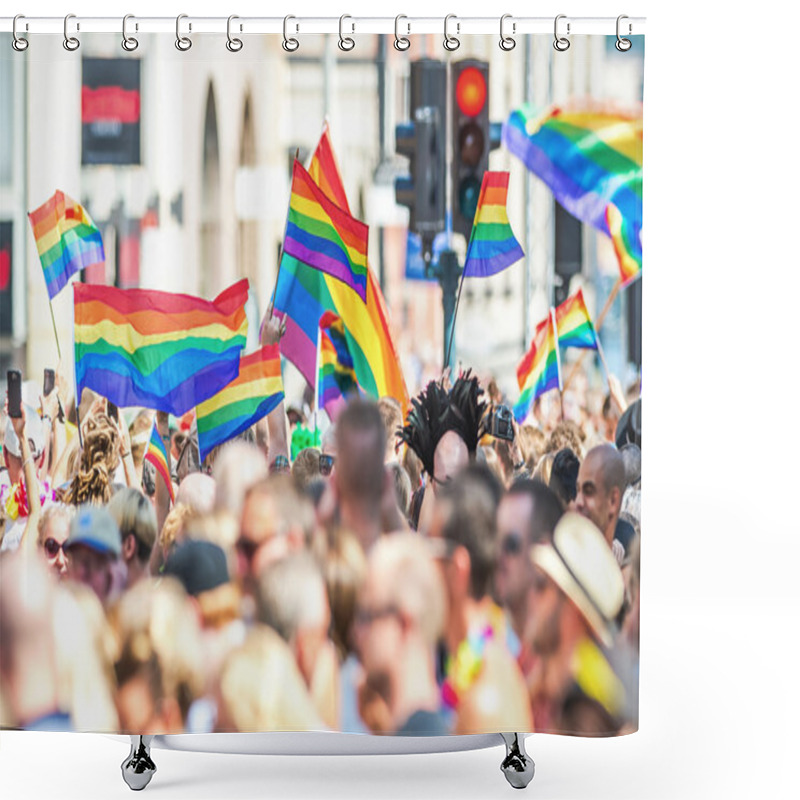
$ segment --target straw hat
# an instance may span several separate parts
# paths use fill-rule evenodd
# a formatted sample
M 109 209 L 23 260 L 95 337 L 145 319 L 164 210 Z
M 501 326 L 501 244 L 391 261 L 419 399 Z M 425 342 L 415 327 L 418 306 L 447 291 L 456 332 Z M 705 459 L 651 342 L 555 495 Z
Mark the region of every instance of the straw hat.
M 530 552 L 531 561 L 549 576 L 579 610 L 601 643 L 607 647 L 613 645 L 614 621 L 622 606 L 624 595 L 624 584 L 622 574 L 610 547 L 597 527 L 588 519 L 576 513 L 569 512 L 562 517 L 554 531 L 552 544 L 533 545 Z

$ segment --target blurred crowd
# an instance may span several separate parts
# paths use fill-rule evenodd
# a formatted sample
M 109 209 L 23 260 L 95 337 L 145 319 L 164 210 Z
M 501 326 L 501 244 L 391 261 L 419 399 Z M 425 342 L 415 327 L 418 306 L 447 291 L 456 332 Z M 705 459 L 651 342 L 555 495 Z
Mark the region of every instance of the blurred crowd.
M 28 390 L 21 417 L 0 416 L 3 463 L 0 485 L 0 725 L 20 729 L 153 733 L 316 730 L 405 735 L 529 731 L 615 736 L 638 728 L 638 689 L 641 409 L 637 385 L 590 400 L 580 375 L 568 393 L 541 398 L 526 423 L 501 430 L 503 398 L 492 380 L 465 373 L 427 385 L 406 412 L 391 398 L 351 400 L 324 433 L 319 447 L 292 448 L 313 423 L 302 411 L 282 404 L 256 426 L 199 460 L 195 423 L 146 410 L 117 410 L 87 390 L 76 404 L 62 375 L 46 398 Z M 175 499 L 145 456 L 154 424 L 168 451 Z

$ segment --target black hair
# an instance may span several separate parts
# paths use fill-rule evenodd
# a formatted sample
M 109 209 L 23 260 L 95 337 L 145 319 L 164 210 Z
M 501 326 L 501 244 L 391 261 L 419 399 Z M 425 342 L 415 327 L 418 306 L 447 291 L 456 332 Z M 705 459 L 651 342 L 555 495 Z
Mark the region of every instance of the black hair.
M 533 505 L 533 510 L 528 521 L 527 537 L 529 544 L 533 544 L 550 540 L 557 524 L 563 513 L 563 506 L 557 495 L 541 481 L 527 478 L 523 478 L 515 481 L 508 491 L 508 496 L 520 495 L 529 497 Z
M 552 465 L 549 486 L 559 498 L 565 507 L 577 497 L 577 484 L 580 462 L 578 458 L 570 448 L 563 448 L 556 453 Z

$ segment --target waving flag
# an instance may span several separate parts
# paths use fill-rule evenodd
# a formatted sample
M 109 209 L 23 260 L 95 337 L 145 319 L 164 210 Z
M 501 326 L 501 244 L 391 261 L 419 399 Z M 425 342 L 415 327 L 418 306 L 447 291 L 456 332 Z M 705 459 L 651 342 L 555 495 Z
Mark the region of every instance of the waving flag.
M 555 319 L 559 346 L 589 349 L 597 349 L 598 339 L 594 326 L 588 312 L 581 288 L 575 294 L 569 297 L 555 309 Z
M 246 278 L 230 287 L 212 302 L 187 295 L 152 290 L 128 289 L 74 283 L 74 333 L 77 398 L 87 386 L 121 407 L 142 406 L 168 412 L 178 416 L 217 393 L 238 375 L 240 353 L 246 342 L 247 322 L 244 307 L 249 292 Z
M 358 383 L 362 391 L 374 397 L 391 396 L 399 401 L 404 410 L 408 405 L 408 393 L 388 323 L 388 316 L 381 290 L 371 270 L 367 268 L 367 294 L 365 303 L 346 285 L 293 257 L 283 253 L 273 308 L 287 320 L 286 333 L 281 340 L 281 353 L 296 366 L 312 388 L 316 386 L 317 355 L 316 350 L 320 319 L 325 311 L 331 311 L 341 318 Z M 318 186 L 326 187 L 325 192 L 337 206 L 349 213 L 349 207 L 326 127 L 315 152 L 308 171 Z
M 215 447 L 231 439 L 244 431 L 275 409 L 284 398 L 281 370 L 279 346 L 275 344 L 263 347 L 255 352 L 241 357 L 238 377 L 212 397 L 197 406 L 197 426 L 199 451 L 201 460 Z
M 501 271 L 525 256 L 514 235 L 508 220 L 507 211 L 507 199 L 509 179 L 509 173 L 485 171 L 466 256 L 463 272 L 463 277 L 486 277 Z
M 517 369 L 518 384 L 521 391 L 520 397 L 513 409 L 516 421 L 522 423 L 527 416 L 536 398 L 552 389 L 561 388 L 560 365 L 557 343 L 554 313 L 552 309 L 547 317 L 537 325 L 529 351 L 525 354 Z
M 641 115 L 629 115 L 585 104 L 571 107 L 554 106 L 540 114 L 527 104 L 511 114 L 503 129 L 503 140 L 509 151 L 521 159 L 529 169 L 546 183 L 559 203 L 573 216 L 612 237 L 624 279 L 628 280 L 641 269 L 642 187 L 642 160 L 643 147 Z
M 340 280 L 355 292 L 366 302 L 368 227 L 341 209 L 323 193 L 300 163 L 295 160 L 287 224 L 283 250 L 287 254 Z
M 337 410 L 333 405 L 341 405 L 337 402 L 352 394 L 358 394 L 359 390 L 352 357 L 349 350 L 342 320 L 332 312 L 325 312 L 320 319 L 320 340 L 319 371 L 317 388 L 319 408 L 325 408 L 332 420 Z
M 165 483 L 169 493 L 171 502 L 174 503 L 174 490 L 170 473 L 166 448 L 158 431 L 157 426 L 154 422 L 144 459 L 152 464 L 155 469 L 161 476 Z
M 32 228 L 49 296 L 51 300 L 66 286 L 71 276 L 83 269 L 98 264 L 103 264 L 105 260 L 103 244 L 100 232 L 83 207 L 59 190 L 42 205 L 28 215 Z

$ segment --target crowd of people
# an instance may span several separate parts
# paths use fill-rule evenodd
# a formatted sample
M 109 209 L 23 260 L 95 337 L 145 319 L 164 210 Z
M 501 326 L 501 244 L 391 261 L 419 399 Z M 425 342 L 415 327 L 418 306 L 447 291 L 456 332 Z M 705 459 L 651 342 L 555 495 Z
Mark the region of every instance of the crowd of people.
M 22 416 L 0 419 L 4 468 L 0 478 L 0 726 L 26 729 L 153 733 L 314 730 L 407 735 L 465 734 L 506 731 L 617 735 L 638 727 L 638 685 L 641 402 L 635 387 L 627 398 L 616 390 L 594 411 L 578 404 L 577 419 L 554 419 L 537 404 L 527 424 L 513 424 L 512 438 L 492 436 L 490 423 L 502 399 L 495 385 L 468 373 L 430 382 L 405 412 L 393 398 L 352 398 L 323 435 L 320 447 L 304 447 L 292 455 L 292 432 L 304 428 L 303 412 L 280 405 L 264 421 L 199 460 L 195 425 L 150 410 L 115 410 L 88 390 L 76 402 L 61 375 L 50 395 L 22 405 Z M 167 445 L 175 497 L 145 456 L 153 424 Z

